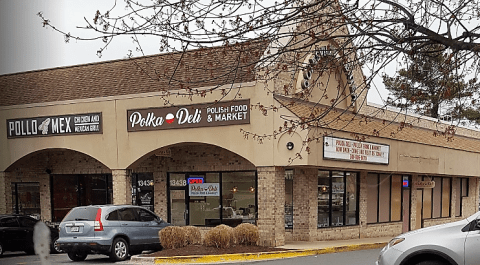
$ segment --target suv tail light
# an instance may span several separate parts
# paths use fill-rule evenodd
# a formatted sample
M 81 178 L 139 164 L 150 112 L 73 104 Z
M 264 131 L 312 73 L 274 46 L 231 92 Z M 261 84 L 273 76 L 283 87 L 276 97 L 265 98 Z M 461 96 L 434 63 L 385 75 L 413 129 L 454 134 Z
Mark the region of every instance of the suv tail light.
M 97 211 L 96 217 L 94 223 L 94 231 L 103 231 L 103 225 L 101 221 L 101 209 L 100 207 Z

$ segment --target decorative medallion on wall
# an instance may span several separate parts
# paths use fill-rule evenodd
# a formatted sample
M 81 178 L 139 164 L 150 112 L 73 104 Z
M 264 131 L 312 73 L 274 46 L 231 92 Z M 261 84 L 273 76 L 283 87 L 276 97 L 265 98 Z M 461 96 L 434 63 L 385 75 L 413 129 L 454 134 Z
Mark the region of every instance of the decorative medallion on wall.
M 331 46 L 322 46 L 318 47 L 308 55 L 304 62 L 304 68 L 300 72 L 297 79 L 297 93 L 310 89 L 312 83 L 312 79 L 315 67 L 322 61 L 327 62 L 335 62 L 342 67 L 344 72 L 346 76 L 347 84 L 350 88 L 350 96 L 352 101 L 354 101 L 358 98 L 356 92 L 357 88 L 354 82 L 353 71 L 353 65 L 351 62 L 347 62 L 340 56 L 338 51 L 330 49 Z

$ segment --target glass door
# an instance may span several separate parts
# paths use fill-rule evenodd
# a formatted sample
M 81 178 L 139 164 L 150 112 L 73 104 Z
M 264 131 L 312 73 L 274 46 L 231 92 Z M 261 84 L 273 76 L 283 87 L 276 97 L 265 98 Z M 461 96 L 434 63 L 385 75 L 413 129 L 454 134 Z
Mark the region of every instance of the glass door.
M 188 218 L 187 195 L 187 181 L 184 173 L 172 173 L 168 175 L 169 177 L 169 211 L 169 222 L 176 226 L 183 226 L 188 225 Z
M 132 176 L 132 205 L 139 205 L 144 207 L 154 212 L 154 181 L 152 173 L 133 173 Z
M 187 220 L 188 210 L 186 206 L 186 199 L 185 197 L 186 193 L 184 189 L 180 190 L 173 189 L 171 190 L 170 191 L 170 206 L 171 204 L 170 213 L 170 219 L 171 217 L 170 223 L 176 226 L 183 226 L 187 225 Z
M 220 173 L 169 173 L 168 191 L 169 199 L 169 222 L 178 226 L 188 225 L 207 226 L 214 226 L 221 224 L 220 211 L 221 207 L 220 194 Z

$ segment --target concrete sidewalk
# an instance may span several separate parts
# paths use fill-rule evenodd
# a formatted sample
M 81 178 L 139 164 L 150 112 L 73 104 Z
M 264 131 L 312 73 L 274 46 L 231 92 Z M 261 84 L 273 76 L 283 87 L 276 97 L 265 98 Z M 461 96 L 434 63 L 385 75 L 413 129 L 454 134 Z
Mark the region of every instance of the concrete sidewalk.
M 383 237 L 381 238 L 374 238 L 358 239 L 331 241 L 295 242 L 286 242 L 286 244 L 276 248 L 284 248 L 285 251 L 239 254 L 212 255 L 198 256 L 166 257 L 143 257 L 140 255 L 131 257 L 131 262 L 136 263 L 161 264 L 202 264 L 225 263 L 243 262 L 267 260 L 290 258 L 331 253 L 381 248 L 387 244 L 392 237 Z
M 308 242 L 304 241 L 286 242 L 285 246 L 280 246 L 277 248 L 283 248 L 293 250 L 316 249 L 324 249 L 328 248 L 344 246 L 365 245 L 370 245 L 375 244 L 373 245 L 383 244 L 382 247 L 392 239 L 392 237 L 382 237 L 378 238 L 373 238 L 353 239 L 347 240 L 325 241 L 318 241 Z

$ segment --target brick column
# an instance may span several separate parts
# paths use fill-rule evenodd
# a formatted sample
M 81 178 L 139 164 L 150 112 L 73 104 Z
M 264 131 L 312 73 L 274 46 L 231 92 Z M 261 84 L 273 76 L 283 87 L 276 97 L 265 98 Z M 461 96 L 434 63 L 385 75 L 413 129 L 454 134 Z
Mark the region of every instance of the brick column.
M 41 217 L 43 221 L 52 221 L 52 208 L 51 198 L 50 179 L 50 175 L 48 174 L 39 174 L 38 177 L 40 188 L 39 186 L 40 198 Z
M 413 174 L 411 178 L 412 178 L 412 182 L 410 186 L 411 192 L 410 216 L 410 229 L 413 230 L 420 229 L 421 227 L 422 220 L 421 219 L 421 212 L 417 212 L 417 210 L 421 210 L 421 207 L 422 199 L 423 198 L 416 196 L 420 194 L 417 193 L 418 189 L 414 184 L 416 181 L 420 181 L 421 177 L 417 174 Z M 416 208 L 419 207 L 418 209 Z
M 284 210 L 285 198 L 285 173 L 283 167 L 257 167 L 258 177 L 258 188 L 257 192 L 258 196 L 258 220 L 257 222 L 260 234 L 260 240 L 259 244 L 263 246 L 281 246 L 285 244 L 285 214 Z
M 316 240 L 317 232 L 318 206 L 317 194 L 318 192 L 318 178 L 317 180 L 318 170 L 313 168 L 297 168 L 294 170 L 293 185 L 294 188 L 293 193 L 294 214 L 293 221 L 293 241 L 312 241 Z
M 167 220 L 167 176 L 166 172 L 162 171 L 155 171 L 153 172 L 154 184 L 154 209 L 155 213 L 159 215 L 162 219 Z
M 368 187 L 367 182 L 368 172 L 366 171 L 362 171 L 360 172 L 360 176 L 359 205 L 359 216 L 360 234 L 360 238 L 367 238 L 371 235 L 368 234 L 367 225 L 367 214 L 368 206 L 367 202 L 368 196 Z
M 131 175 L 128 170 L 120 169 L 113 169 L 112 172 L 113 199 L 113 204 L 132 204 L 132 184 Z
M 5 214 L 7 213 L 6 208 L 7 201 L 6 197 L 8 193 L 7 194 L 6 187 L 6 173 L 4 172 L 0 172 L 0 214 Z

